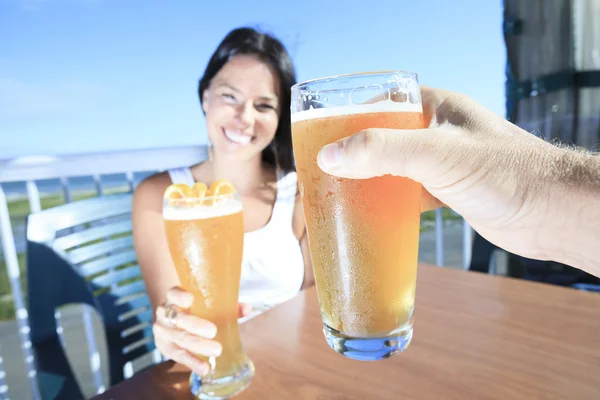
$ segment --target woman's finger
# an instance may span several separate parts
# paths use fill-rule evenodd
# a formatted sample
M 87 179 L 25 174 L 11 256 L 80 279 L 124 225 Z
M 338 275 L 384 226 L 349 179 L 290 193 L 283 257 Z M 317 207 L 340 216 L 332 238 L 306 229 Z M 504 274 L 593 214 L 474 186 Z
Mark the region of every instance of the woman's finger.
M 162 339 L 162 340 L 171 342 L 179 347 L 188 351 L 194 354 L 210 357 L 216 357 L 220 355 L 222 351 L 222 347 L 221 344 L 215 341 L 196 336 L 182 329 L 171 328 L 158 324 L 154 324 L 153 328 L 154 334 Z
M 163 356 L 178 363 L 186 366 L 201 376 L 205 375 L 209 372 L 210 368 L 207 362 L 200 359 L 188 351 L 178 346 L 172 342 L 163 339 L 158 336 L 155 340 L 157 347 Z
M 193 295 L 190 293 L 179 287 L 172 287 L 167 293 L 166 299 L 166 303 L 175 305 L 182 308 L 186 309 L 192 306 L 193 300 Z
M 241 317 L 239 318 L 244 317 L 252 313 L 253 310 L 251 304 L 241 303 L 238 306 L 238 316 Z
M 162 305 L 157 307 L 156 312 L 156 320 L 161 325 L 168 328 L 176 328 L 187 331 L 190 334 L 208 339 L 212 339 L 216 336 L 217 330 L 216 326 L 211 322 L 195 316 L 188 313 L 184 310 L 175 306 L 164 306 Z M 168 312 L 169 308 L 174 308 L 176 311 L 175 317 L 169 318 Z M 172 325 L 174 321 L 176 325 Z

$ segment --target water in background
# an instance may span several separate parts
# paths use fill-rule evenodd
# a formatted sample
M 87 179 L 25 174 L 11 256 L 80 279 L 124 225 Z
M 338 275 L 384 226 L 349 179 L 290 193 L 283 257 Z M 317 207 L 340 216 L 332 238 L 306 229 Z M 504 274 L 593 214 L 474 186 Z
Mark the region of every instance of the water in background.
M 69 185 L 71 192 L 96 190 L 94 178 L 88 175 L 83 177 L 72 177 L 68 178 Z M 103 189 L 117 188 L 128 185 L 125 173 L 104 175 L 99 178 Z M 6 182 L 1 184 L 9 200 L 20 197 L 26 197 L 27 193 L 26 189 L 25 182 Z M 36 184 L 41 195 L 51 193 L 62 193 L 62 187 L 59 179 L 48 179 L 44 180 L 37 180 Z M 140 172 L 134 173 L 134 181 L 136 185 L 142 180 L 156 172 L 154 171 Z

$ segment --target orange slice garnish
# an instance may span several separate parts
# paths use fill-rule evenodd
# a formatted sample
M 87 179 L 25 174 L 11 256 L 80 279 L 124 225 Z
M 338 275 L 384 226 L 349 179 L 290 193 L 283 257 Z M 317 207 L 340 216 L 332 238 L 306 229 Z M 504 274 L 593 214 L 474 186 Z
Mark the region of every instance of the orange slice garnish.
M 166 189 L 163 197 L 166 199 L 173 200 L 183 199 L 187 198 L 192 197 L 192 188 L 185 184 L 170 184 Z
M 184 200 L 189 199 L 193 201 L 190 205 L 195 206 L 202 206 L 207 190 L 208 190 L 207 185 L 201 182 L 197 182 L 191 187 L 185 184 L 172 184 L 165 189 L 164 198 L 169 200 L 171 202 L 177 203 L 177 200 Z
M 217 196 L 228 195 L 232 194 L 236 192 L 234 185 L 230 181 L 226 180 L 218 180 L 213 182 L 208 190 L 207 195 L 212 197 Z
M 219 196 L 230 195 L 236 192 L 234 185 L 230 181 L 226 180 L 217 180 L 212 183 L 206 195 L 212 198 L 210 201 L 214 207 L 219 200 Z
M 208 190 L 207 185 L 201 182 L 196 182 L 192 188 L 191 191 L 192 197 L 196 198 L 197 199 L 202 200 L 207 193 Z

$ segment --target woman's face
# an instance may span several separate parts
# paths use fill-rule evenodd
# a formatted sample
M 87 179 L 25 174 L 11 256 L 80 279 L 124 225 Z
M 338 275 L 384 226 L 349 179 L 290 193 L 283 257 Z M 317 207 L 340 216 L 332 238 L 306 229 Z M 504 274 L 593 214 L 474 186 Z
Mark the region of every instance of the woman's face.
M 279 92 L 279 81 L 275 72 L 269 65 L 252 56 L 238 55 L 232 57 L 220 70 L 211 81 L 209 86 L 203 94 L 202 106 L 205 113 L 209 138 L 213 145 L 213 151 L 221 155 L 241 160 L 247 160 L 261 155 L 262 151 L 270 144 L 274 137 L 278 125 L 280 109 Z

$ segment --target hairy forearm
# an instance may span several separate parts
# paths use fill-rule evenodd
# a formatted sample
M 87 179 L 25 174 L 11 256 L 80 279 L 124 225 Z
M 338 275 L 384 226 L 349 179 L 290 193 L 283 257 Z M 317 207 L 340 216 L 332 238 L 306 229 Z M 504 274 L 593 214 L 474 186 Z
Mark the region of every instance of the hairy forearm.
M 547 216 L 548 222 L 552 225 L 551 234 L 546 238 L 545 249 L 552 259 L 581 269 L 596 276 L 600 276 L 600 259 L 598 251 L 600 251 L 600 155 L 584 151 L 565 148 L 557 148 L 551 159 L 547 173 L 551 183 L 547 192 L 549 202 L 552 206 Z

